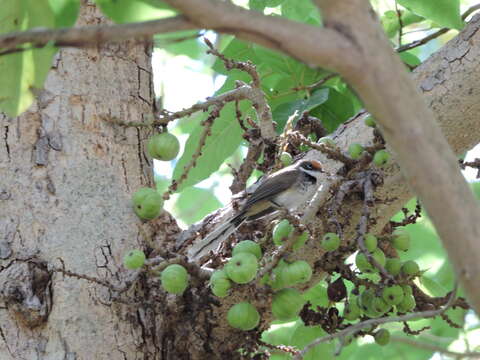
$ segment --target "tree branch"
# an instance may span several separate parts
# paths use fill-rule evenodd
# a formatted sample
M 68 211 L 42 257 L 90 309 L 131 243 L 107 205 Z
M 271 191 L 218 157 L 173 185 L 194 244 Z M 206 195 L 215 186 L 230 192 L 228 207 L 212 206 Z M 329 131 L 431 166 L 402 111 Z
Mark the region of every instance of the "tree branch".
M 364 64 L 361 73 L 338 70 L 339 72 L 356 90 L 368 109 L 378 121 L 383 135 L 396 154 L 398 162 L 409 184 L 421 200 L 430 216 L 447 250 L 474 309 L 480 313 L 480 297 L 477 290 L 476 277 L 480 272 L 480 248 L 476 245 L 480 234 L 480 209 L 459 169 L 457 160 L 436 122 L 401 61 L 392 49 L 375 17 L 369 3 L 362 0 L 316 0 L 324 18 L 325 26 L 342 32 L 347 41 L 359 47 L 363 58 L 358 61 Z M 463 233 L 461 239 L 457 238 L 459 233 Z
M 379 325 L 394 322 L 403 322 L 423 318 L 430 318 L 442 314 L 451 307 L 455 300 L 457 289 L 457 284 L 455 284 L 454 288 L 450 294 L 446 305 L 442 308 L 435 310 L 424 311 L 398 316 L 393 316 L 374 319 L 371 319 L 357 323 L 347 328 L 336 333 L 330 334 L 316 339 L 304 347 L 292 360 L 298 360 L 302 359 L 308 351 L 317 345 L 338 338 L 343 338 L 349 335 L 353 335 L 362 329 L 363 329 L 372 325 Z
M 42 47 L 50 43 L 55 46 L 62 47 L 79 47 L 106 42 L 124 41 L 133 38 L 151 37 L 153 34 L 173 32 L 183 30 L 195 29 L 196 27 L 183 16 L 179 16 L 169 18 L 144 22 L 127 24 L 102 25 L 71 28 L 51 29 L 37 28 L 22 32 L 17 32 L 0 35 L 0 55 L 4 55 L 9 53 L 18 51 L 18 45 L 29 43 L 35 47 Z

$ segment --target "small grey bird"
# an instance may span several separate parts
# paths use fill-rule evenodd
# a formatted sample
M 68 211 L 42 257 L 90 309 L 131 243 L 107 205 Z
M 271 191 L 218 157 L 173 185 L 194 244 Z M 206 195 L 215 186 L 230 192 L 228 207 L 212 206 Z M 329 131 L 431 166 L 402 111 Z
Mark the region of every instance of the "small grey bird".
M 220 243 L 225 240 L 241 225 L 246 221 L 250 221 L 258 219 L 280 209 L 285 208 L 291 210 L 295 210 L 313 197 L 318 186 L 320 176 L 323 172 L 320 162 L 313 160 L 301 160 L 274 173 L 266 177 L 254 191 L 248 197 L 244 205 L 239 209 L 238 213 L 227 221 L 221 224 L 203 239 L 193 251 L 193 258 L 199 255 L 205 248 L 214 243 Z

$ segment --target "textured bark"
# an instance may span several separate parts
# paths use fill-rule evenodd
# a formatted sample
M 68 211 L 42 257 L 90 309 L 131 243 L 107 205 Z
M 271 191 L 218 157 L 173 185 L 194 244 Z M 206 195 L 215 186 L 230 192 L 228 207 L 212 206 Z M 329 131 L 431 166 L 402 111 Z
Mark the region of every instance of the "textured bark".
M 255 299 L 262 314 L 262 328 L 268 324 L 270 295 L 258 292 L 254 287 L 242 287 L 213 310 L 208 288 L 202 282 L 194 283 L 183 297 L 167 296 L 158 289 L 158 281 L 142 278 L 139 285 L 123 297 L 132 304 L 112 303 L 105 288 L 86 280 L 69 277 L 48 270 L 51 265 L 62 266 L 77 273 L 114 280 L 126 275 L 121 266 L 121 257 L 127 248 L 145 246 L 137 226 L 139 222 L 130 210 L 130 193 L 140 186 L 151 184 L 151 167 L 143 153 L 142 141 L 148 136 L 145 131 L 111 125 L 107 120 L 113 116 L 125 120 L 140 119 L 152 110 L 151 76 L 149 50 L 128 43 L 121 46 L 104 46 L 84 51 L 61 50 L 39 100 L 28 112 L 16 119 L 1 117 L 0 172 L 0 285 L 5 305 L 0 311 L 0 359 L 176 359 L 211 359 L 234 358 L 237 346 L 244 346 L 254 334 L 234 331 L 226 325 L 225 315 L 229 305 L 242 298 Z M 480 74 L 480 19 L 478 16 L 462 34 L 434 55 L 413 75 L 456 153 L 464 152 L 480 140 L 480 107 L 478 86 Z M 381 200 L 372 211 L 379 229 L 412 196 L 395 164 L 387 169 L 385 184 L 375 193 Z M 359 117 L 341 127 L 335 135 L 336 142 L 344 149 L 352 142 L 369 143 L 372 129 L 365 127 Z M 166 213 L 145 230 L 167 248 L 178 230 L 174 221 Z M 350 197 L 345 205 L 352 232 L 360 210 L 360 199 Z M 310 241 L 304 251 L 295 255 L 313 263 L 323 255 L 317 243 Z M 96 23 L 101 20 L 92 6 L 83 6 L 83 23 Z M 213 216 L 199 226 L 203 233 L 221 218 Z M 320 229 L 326 213 L 321 212 L 313 224 Z M 338 168 L 338 163 L 324 159 L 327 168 Z
M 109 305 L 109 295 L 104 288 L 88 281 L 65 276 L 48 270 L 52 265 L 65 268 L 76 273 L 114 280 L 125 273 L 120 260 L 127 248 L 142 247 L 138 229 L 139 221 L 130 209 L 130 194 L 139 187 L 152 185 L 152 167 L 143 152 L 143 141 L 148 135 L 145 130 L 119 127 L 108 122 L 109 117 L 141 121 L 144 114 L 151 114 L 153 103 L 150 47 L 125 43 L 121 45 L 100 46 L 86 50 L 64 49 L 57 54 L 44 88 L 39 94 L 38 101 L 26 112 L 16 119 L 0 115 L 1 142 L 0 147 L 0 282 L 5 303 L 0 310 L 0 359 L 135 359 L 139 353 L 157 352 L 142 322 L 147 318 L 145 309 Z M 81 24 L 97 24 L 103 20 L 94 6 L 85 2 L 82 6 Z

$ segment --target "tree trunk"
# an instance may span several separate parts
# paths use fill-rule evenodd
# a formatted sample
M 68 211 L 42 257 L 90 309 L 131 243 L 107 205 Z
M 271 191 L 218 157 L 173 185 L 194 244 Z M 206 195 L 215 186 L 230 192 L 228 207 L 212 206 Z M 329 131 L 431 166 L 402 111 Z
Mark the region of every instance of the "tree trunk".
M 156 353 L 157 348 L 149 338 L 146 308 L 113 306 L 105 288 L 87 280 L 64 275 L 51 269 L 64 267 L 72 272 L 114 281 L 126 271 L 121 266 L 123 253 L 129 248 L 142 246 L 143 240 L 139 233 L 139 220 L 130 209 L 130 194 L 139 187 L 152 185 L 151 163 L 144 154 L 143 142 L 148 136 L 147 131 L 113 125 L 109 120 L 116 119 L 138 121 L 152 113 L 154 99 L 152 91 L 151 45 L 128 43 L 109 45 L 83 50 L 63 49 L 57 54 L 43 91 L 39 92 L 38 101 L 18 119 L 0 115 L 2 138 L 0 146 L 0 294 L 5 303 L 0 312 L 0 359 L 112 359 L 157 358 L 138 354 Z M 79 23 L 84 24 L 97 24 L 105 21 L 94 5 L 83 1 Z M 167 221 L 173 221 L 165 214 Z

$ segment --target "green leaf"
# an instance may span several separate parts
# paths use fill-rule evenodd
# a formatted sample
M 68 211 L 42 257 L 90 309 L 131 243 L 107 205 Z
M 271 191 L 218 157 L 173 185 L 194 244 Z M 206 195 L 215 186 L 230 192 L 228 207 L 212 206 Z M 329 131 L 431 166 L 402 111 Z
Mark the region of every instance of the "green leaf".
M 426 290 L 429 295 L 431 296 L 438 297 L 444 296 L 448 292 L 447 291 L 443 286 L 436 281 L 424 275 L 419 278 L 419 281 L 424 290 Z
M 72 26 L 75 22 L 78 16 L 80 7 L 80 0 L 48 0 L 51 9 L 54 14 L 55 20 L 55 27 L 68 27 Z
M 311 1 L 286 0 L 282 2 L 281 11 L 281 15 L 289 19 L 301 22 L 318 25 L 321 24 L 321 20 L 320 15 L 318 9 Z
M 188 225 L 192 224 L 202 219 L 206 215 L 222 206 L 222 204 L 210 190 L 196 187 L 190 187 L 181 191 L 178 198 L 175 203 L 174 207 L 176 214 L 182 221 Z
M 262 340 L 270 344 L 275 346 L 284 344 L 288 344 L 291 338 L 293 333 L 298 326 L 303 326 L 301 320 L 298 320 L 294 322 L 286 322 L 275 321 L 272 323 L 270 328 L 262 333 Z
M 410 66 L 415 67 L 421 64 L 421 62 L 419 58 L 411 52 L 405 51 L 407 52 L 401 52 L 399 55 L 402 61 L 406 64 Z
M 171 53 L 177 55 L 186 55 L 194 59 L 198 59 L 205 55 L 207 47 L 203 42 L 199 40 L 199 31 L 183 31 L 172 33 L 154 35 L 154 43 L 156 48 L 162 48 Z
M 398 3 L 408 9 L 417 14 L 435 22 L 441 26 L 461 30 L 463 27 L 463 23 L 460 12 L 460 0 L 398 0 Z
M 290 345 L 296 346 L 297 348 L 302 349 L 307 345 L 314 340 L 318 338 L 326 335 L 325 331 L 319 325 L 315 326 L 310 326 L 300 325 L 295 330 L 290 341 Z M 328 343 L 322 343 L 314 347 L 314 348 L 307 352 L 303 359 L 306 360 L 314 360 L 319 359 L 326 360 L 335 358 L 333 355 L 334 350 L 334 346 L 332 342 Z
M 48 45 L 41 49 L 28 50 L 3 56 L 0 57 L 0 103 L 0 110 L 13 117 L 18 115 L 27 109 L 34 100 L 34 91 L 42 87 L 50 68 L 53 56 L 58 49 Z M 0 0 L 0 9 L 2 9 L 2 20 L 0 24 L 0 33 L 6 33 L 25 30 L 36 27 L 48 27 L 53 28 L 59 22 L 51 8 L 48 0 L 19 0 L 15 1 L 5 0 Z
M 161 1 L 153 0 L 94 0 L 100 7 L 102 12 L 116 23 L 124 23 L 145 21 L 158 19 L 172 16 L 176 12 L 170 7 Z
M 384 30 L 388 37 L 391 38 L 395 36 L 400 28 L 400 23 L 397 12 L 392 10 L 388 10 L 382 15 L 381 20 Z M 415 14 L 407 10 L 402 10 L 401 15 L 402 23 L 403 27 L 410 25 L 414 23 L 417 23 L 424 20 L 424 17 Z
M 302 112 L 311 110 L 319 105 L 324 103 L 328 100 L 329 96 L 330 89 L 324 88 L 316 91 L 307 99 L 303 99 L 297 100 L 290 102 L 284 103 L 275 108 L 273 112 L 273 117 L 274 121 L 278 124 L 277 129 L 278 131 L 282 131 L 283 127 L 290 116 L 294 114 L 296 110 L 300 116 Z
M 310 302 L 312 310 L 316 310 L 317 306 L 322 307 L 328 307 L 329 301 L 327 293 L 327 289 L 323 280 L 303 293 L 303 297 L 306 301 Z
M 236 39 L 232 39 L 226 47 L 222 52 L 225 57 L 239 61 L 252 61 L 254 64 L 259 63 L 253 48 L 253 44 L 245 42 Z M 230 75 L 234 73 L 238 73 L 238 70 L 230 71 L 225 68 L 223 61 L 217 58 L 212 68 L 216 72 L 226 75 Z M 248 79 L 250 77 L 243 72 L 245 78 Z
M 249 1 L 248 5 L 251 10 L 255 10 L 258 11 L 263 12 L 266 6 L 266 2 L 263 0 L 249 0 Z
M 350 97 L 344 95 L 332 88 L 326 88 L 322 90 L 329 90 L 328 100 L 323 103 L 311 111 L 311 115 L 319 118 L 327 131 L 329 133 L 333 132 L 338 126 L 355 114 L 354 106 Z
M 219 117 L 215 119 L 211 131 L 211 135 L 207 137 L 205 145 L 202 150 L 202 154 L 198 159 L 195 167 L 190 170 L 187 179 L 179 186 L 178 192 L 207 178 L 220 167 L 224 160 L 234 152 L 242 142 L 242 131 L 234 115 L 235 111 L 233 102 L 229 102 L 222 110 Z M 185 146 L 185 150 L 175 167 L 173 175 L 174 179 L 178 179 L 184 171 L 184 167 L 189 163 L 198 145 L 201 134 L 203 130 L 203 126 L 197 126 L 190 135 Z M 242 101 L 239 106 L 242 114 L 253 114 L 251 103 L 247 101 Z M 215 94 L 217 95 L 234 88 L 234 79 L 229 77 L 224 86 Z

